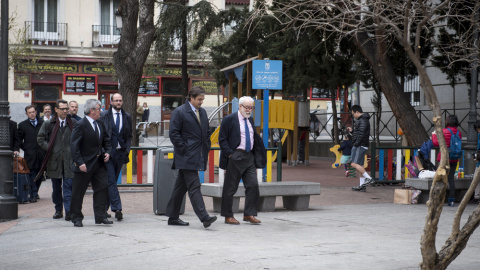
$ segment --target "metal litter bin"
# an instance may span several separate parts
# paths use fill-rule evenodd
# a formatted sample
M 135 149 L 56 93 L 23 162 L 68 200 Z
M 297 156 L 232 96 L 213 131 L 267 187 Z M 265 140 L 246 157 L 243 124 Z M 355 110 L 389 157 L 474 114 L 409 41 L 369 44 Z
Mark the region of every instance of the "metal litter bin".
M 174 160 L 167 157 L 170 152 L 173 156 L 173 148 L 169 147 L 167 148 L 161 148 L 157 149 L 156 153 L 154 173 L 153 196 L 153 210 L 155 214 L 160 215 L 164 215 L 166 212 L 167 205 L 172 193 L 176 179 L 178 174 L 178 170 L 171 169 Z M 185 195 L 183 201 L 180 212 L 182 215 L 185 211 Z

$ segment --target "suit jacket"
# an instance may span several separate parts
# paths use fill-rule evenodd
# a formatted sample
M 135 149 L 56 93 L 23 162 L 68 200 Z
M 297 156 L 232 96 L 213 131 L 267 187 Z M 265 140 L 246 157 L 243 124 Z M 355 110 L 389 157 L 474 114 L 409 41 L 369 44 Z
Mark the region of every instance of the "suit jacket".
M 220 127 L 219 138 L 219 143 L 221 148 L 220 161 L 219 167 L 222 169 L 226 169 L 228 164 L 229 157 L 237 148 L 240 144 L 241 140 L 240 125 L 238 119 L 238 113 L 232 113 L 224 118 L 222 122 Z M 254 128 L 254 142 L 252 150 L 255 160 L 255 164 L 256 168 L 264 168 L 266 165 L 266 150 L 263 144 L 262 138 L 257 134 Z M 253 128 L 254 126 L 253 120 L 250 116 L 249 120 Z
M 13 151 L 19 151 L 20 139 L 18 135 L 17 128 L 17 124 L 15 121 L 9 120 L 9 124 L 10 150 Z
M 198 170 L 205 170 L 208 159 L 208 154 L 211 145 L 208 118 L 206 112 L 203 108 L 198 109 L 201 121 L 201 126 L 195 113 L 191 108 L 190 104 L 187 102 L 174 110 L 170 122 L 170 139 L 174 147 L 174 160 L 172 168 L 175 169 Z
M 125 148 L 127 154 L 124 163 L 125 164 L 129 162 L 128 154 L 131 148 L 131 141 L 133 136 L 132 129 L 132 119 L 131 115 L 126 112 L 122 109 L 121 111 L 122 123 L 122 127 L 119 134 L 116 130 L 114 122 L 114 117 L 116 117 L 113 112 L 113 108 L 111 106 L 110 109 L 106 111 L 101 112 L 101 116 L 99 120 L 103 123 L 108 133 L 110 140 L 111 146 L 111 150 L 109 154 L 112 156 L 114 155 L 119 142 L 118 138 L 121 137 L 120 144 L 121 148 Z
M 37 118 L 37 125 L 35 128 L 31 123 L 29 118 L 21 122 L 18 126 L 17 134 L 20 140 L 17 145 L 17 149 L 21 148 L 24 152 L 24 158 L 26 159 L 28 168 L 32 170 L 40 169 L 43 160 L 46 153 L 40 146 L 37 142 L 37 136 L 43 123 L 43 120 Z
M 65 122 L 65 127 L 63 131 L 59 128 L 57 134 L 53 143 L 53 147 L 48 158 L 47 173 L 47 178 L 62 178 L 69 179 L 74 177 L 73 172 L 71 169 L 72 161 L 70 144 L 71 140 L 71 134 L 72 132 Z M 37 136 L 37 141 L 43 150 L 47 151 L 49 146 L 52 135 L 52 132 L 59 118 L 55 116 L 49 120 L 44 122 Z M 76 123 L 76 119 L 71 119 L 72 123 Z
M 101 121 L 97 121 L 101 134 L 99 139 L 88 119 L 84 117 L 74 125 L 74 128 L 71 137 L 70 149 L 73 162 L 74 162 L 72 170 L 75 172 L 81 172 L 79 168 L 82 164 L 86 165 L 89 172 L 99 157 L 103 163 L 104 154 L 111 151 L 110 139 L 105 127 Z

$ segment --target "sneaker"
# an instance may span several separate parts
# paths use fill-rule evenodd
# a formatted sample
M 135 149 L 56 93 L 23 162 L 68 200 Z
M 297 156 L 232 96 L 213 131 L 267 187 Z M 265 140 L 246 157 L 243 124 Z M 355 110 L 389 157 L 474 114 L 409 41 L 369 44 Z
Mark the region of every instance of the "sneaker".
M 375 183 L 374 179 L 372 178 L 366 178 L 364 184 L 361 185 L 364 187 L 366 187 Z
M 366 192 L 366 187 L 362 186 L 358 186 L 356 187 L 352 187 L 352 191 L 359 191 Z
M 347 171 L 345 171 L 345 176 L 348 177 L 349 176 L 349 172 Z

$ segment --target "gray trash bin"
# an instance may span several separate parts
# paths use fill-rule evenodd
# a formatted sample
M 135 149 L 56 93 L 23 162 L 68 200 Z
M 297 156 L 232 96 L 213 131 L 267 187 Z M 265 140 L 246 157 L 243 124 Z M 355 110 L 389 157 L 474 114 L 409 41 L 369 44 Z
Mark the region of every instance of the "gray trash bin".
M 178 174 L 178 170 L 172 170 L 171 167 L 173 163 L 173 159 L 168 159 L 168 153 L 173 153 L 173 148 L 169 147 L 170 148 L 161 148 L 157 149 L 156 153 L 155 162 L 154 177 L 153 192 L 153 209 L 155 214 L 160 215 L 165 215 L 167 205 L 172 193 L 176 179 Z M 185 211 L 185 198 L 184 196 L 180 212 L 182 215 Z

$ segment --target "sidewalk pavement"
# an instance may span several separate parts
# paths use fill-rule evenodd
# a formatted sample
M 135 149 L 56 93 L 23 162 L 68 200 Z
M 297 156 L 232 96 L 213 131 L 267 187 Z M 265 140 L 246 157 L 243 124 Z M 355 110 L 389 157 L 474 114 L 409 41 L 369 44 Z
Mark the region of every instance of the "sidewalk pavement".
M 283 166 L 283 181 L 309 181 L 321 183 L 321 196 L 311 196 L 310 211 L 287 211 L 282 209 L 281 198 L 277 198 L 276 212 L 259 212 L 258 218 L 262 221 L 262 225 L 251 225 L 243 222 L 238 226 L 224 224 L 224 219 L 214 212 L 211 198 L 205 197 L 207 212 L 220 218 L 209 228 L 205 230 L 193 212 L 187 196 L 186 211 L 180 218 L 191 223 L 189 227 L 167 226 L 167 217 L 153 214 L 153 188 L 122 188 L 121 195 L 125 220 L 109 225 L 94 225 L 91 191 L 84 197 L 84 228 L 75 228 L 70 221 L 52 219 L 54 208 L 50 198 L 51 190 L 51 181 L 45 182 L 40 190 L 40 199 L 37 203 L 19 205 L 19 220 L 0 223 L 0 269 L 136 269 L 417 269 L 421 260 L 420 243 L 427 209 L 425 205 L 403 205 L 393 204 L 393 191 L 400 186 L 381 186 L 368 188 L 366 192 L 352 192 L 350 187 L 358 184 L 358 178 L 346 178 L 342 168 L 331 169 L 332 160 L 311 158 L 310 166 Z M 480 249 L 480 236 L 475 232 L 464 250 L 447 269 L 477 269 Z M 437 250 L 441 247 L 450 233 L 456 207 L 444 207 L 437 236 Z M 465 211 L 469 215 L 477 207 L 470 204 Z M 241 212 L 235 216 L 241 221 Z M 466 221 L 468 216 L 463 216 L 462 222 Z

